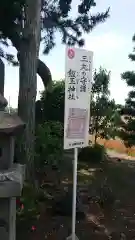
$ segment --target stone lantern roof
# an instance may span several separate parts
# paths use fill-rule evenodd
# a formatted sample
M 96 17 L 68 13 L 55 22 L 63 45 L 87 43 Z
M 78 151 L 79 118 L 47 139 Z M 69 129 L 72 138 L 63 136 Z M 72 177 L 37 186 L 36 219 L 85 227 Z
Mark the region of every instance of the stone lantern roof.
M 6 111 L 4 110 L 8 103 L 6 99 L 0 94 L 0 133 L 11 134 L 15 134 L 25 126 L 24 122 L 22 121 L 16 113 L 12 114 L 4 112 Z

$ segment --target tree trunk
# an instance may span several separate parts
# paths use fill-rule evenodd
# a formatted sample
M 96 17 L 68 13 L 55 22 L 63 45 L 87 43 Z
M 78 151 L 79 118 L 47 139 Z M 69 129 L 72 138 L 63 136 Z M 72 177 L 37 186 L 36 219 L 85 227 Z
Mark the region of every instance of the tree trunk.
M 5 75 L 5 66 L 2 60 L 0 58 L 0 93 L 3 97 L 4 95 L 4 89 Z
M 96 146 L 98 134 L 98 116 L 96 116 L 95 121 L 95 136 L 94 143 Z
M 97 133 L 95 133 L 94 144 L 95 146 L 97 142 Z
M 24 132 L 23 136 L 20 140 L 19 145 L 19 149 L 20 161 L 26 164 L 26 174 L 27 180 L 33 180 L 34 166 L 34 151 L 35 129 L 35 105 L 37 89 L 37 62 L 39 51 L 40 39 L 40 35 L 41 27 L 40 22 L 41 0 L 26 0 L 27 4 L 25 9 L 26 19 L 25 25 L 23 31 L 23 36 L 20 47 L 20 78 L 19 87 L 18 110 L 18 114 L 26 124 L 26 128 Z

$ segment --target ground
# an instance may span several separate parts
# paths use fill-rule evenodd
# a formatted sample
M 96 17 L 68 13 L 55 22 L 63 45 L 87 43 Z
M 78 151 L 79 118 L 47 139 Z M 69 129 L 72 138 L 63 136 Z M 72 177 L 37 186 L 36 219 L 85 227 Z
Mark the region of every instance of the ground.
M 115 240 L 119 239 L 135 239 L 135 193 L 134 189 L 135 181 L 135 165 L 133 161 L 131 165 L 127 162 L 112 161 L 108 160 L 107 164 L 101 164 L 97 166 L 82 164 L 79 166 L 78 175 L 78 187 L 86 217 L 81 221 L 77 221 L 76 228 L 76 232 L 79 239 L 83 240 L 96 239 L 96 240 L 115 239 Z M 52 203 L 51 200 L 42 203 L 40 209 L 40 214 L 36 220 L 32 220 L 27 223 L 22 223 L 17 229 L 17 240 L 41 240 L 45 239 L 52 240 L 63 240 L 71 234 L 71 217 L 56 216 L 52 216 L 51 211 Z M 45 188 L 46 192 L 55 197 L 62 194 L 66 185 L 72 184 L 72 171 L 64 173 L 64 171 L 60 178 L 58 172 L 53 170 L 52 173 L 48 173 L 49 179 L 45 179 Z M 107 196 L 108 200 L 106 202 L 106 198 L 101 192 L 101 186 L 106 178 L 106 184 L 111 190 L 111 196 Z M 98 200 L 101 193 L 104 203 Z

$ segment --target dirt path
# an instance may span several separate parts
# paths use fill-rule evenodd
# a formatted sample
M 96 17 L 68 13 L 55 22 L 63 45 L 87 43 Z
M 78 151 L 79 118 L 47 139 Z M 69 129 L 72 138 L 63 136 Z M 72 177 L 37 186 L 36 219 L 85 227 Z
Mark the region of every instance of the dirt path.
M 133 157 L 123 153 L 119 153 L 113 150 L 111 150 L 107 149 L 106 152 L 107 150 L 107 155 L 111 158 L 118 158 L 122 160 L 130 160 L 135 161 L 135 157 Z

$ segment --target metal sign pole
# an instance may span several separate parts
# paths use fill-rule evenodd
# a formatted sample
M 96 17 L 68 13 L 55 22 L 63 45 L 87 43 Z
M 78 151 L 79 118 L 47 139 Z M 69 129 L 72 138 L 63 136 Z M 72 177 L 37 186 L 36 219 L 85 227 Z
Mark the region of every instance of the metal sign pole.
M 66 240 L 79 240 L 77 236 L 76 235 L 76 206 L 77 190 L 77 170 L 78 154 L 78 148 L 74 148 L 74 152 L 73 167 L 73 193 L 72 208 L 72 232 L 70 236 L 69 237 L 68 236 Z
M 78 153 L 78 148 L 75 148 L 74 151 L 74 155 L 73 170 L 73 198 L 72 213 L 72 240 L 75 240 L 76 238 L 75 234 L 76 220 L 76 204 L 77 188 L 77 169 Z

